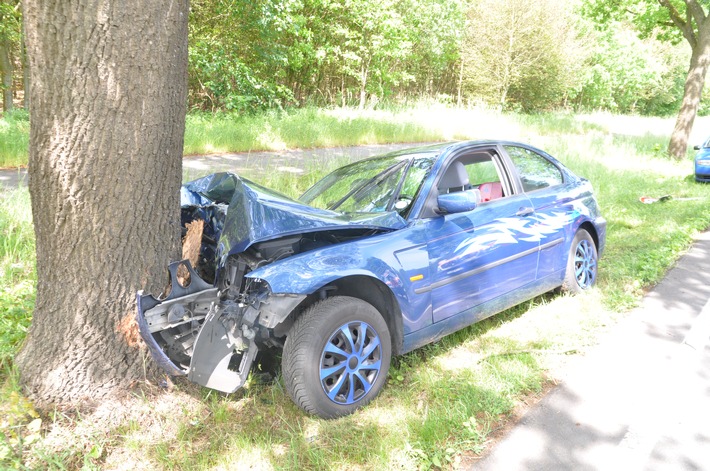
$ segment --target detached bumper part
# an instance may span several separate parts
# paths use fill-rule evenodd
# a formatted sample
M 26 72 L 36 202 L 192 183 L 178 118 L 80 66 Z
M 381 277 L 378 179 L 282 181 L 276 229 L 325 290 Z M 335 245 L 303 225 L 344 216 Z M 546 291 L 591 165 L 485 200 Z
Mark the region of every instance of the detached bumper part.
M 137 295 L 138 312 L 136 318 L 141 335 L 158 365 L 170 375 L 187 375 L 190 380 L 198 384 L 230 394 L 243 386 L 245 382 L 258 349 L 254 341 L 255 334 L 251 327 L 258 313 L 253 308 L 230 301 L 220 301 L 217 290 L 198 276 L 188 261 L 173 262 L 169 267 L 171 290 L 168 296 L 161 300 L 139 291 Z M 183 287 L 177 282 L 177 270 L 180 265 L 186 266 L 190 276 L 190 285 Z
M 244 324 L 240 323 L 244 316 L 245 307 L 237 305 L 228 305 L 225 309 L 213 302 L 213 307 L 208 314 L 195 342 L 192 358 L 188 374 L 188 379 L 196 383 L 209 388 L 228 393 L 232 393 L 243 386 L 249 373 L 258 348 L 253 340 L 255 335 L 253 330 Z M 242 329 L 236 329 L 241 324 Z

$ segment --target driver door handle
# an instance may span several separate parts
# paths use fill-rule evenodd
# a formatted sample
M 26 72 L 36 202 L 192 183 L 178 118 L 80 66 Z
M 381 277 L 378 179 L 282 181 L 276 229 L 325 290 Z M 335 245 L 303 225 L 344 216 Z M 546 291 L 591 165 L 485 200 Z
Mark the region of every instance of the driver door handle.
M 534 208 L 530 207 L 522 207 L 517 211 L 516 216 L 523 217 L 523 216 L 527 216 L 533 213 L 534 213 Z

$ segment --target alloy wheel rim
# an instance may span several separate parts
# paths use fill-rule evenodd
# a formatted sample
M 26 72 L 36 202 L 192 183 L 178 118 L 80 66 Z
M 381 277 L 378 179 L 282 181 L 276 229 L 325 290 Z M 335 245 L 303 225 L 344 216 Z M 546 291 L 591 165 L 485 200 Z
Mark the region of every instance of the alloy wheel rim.
M 356 321 L 342 325 L 331 334 L 322 351 L 319 370 L 319 376 L 323 390 L 331 401 L 340 405 L 349 405 L 357 402 L 367 395 L 372 388 L 379 375 L 382 363 L 382 346 L 378 333 L 366 322 Z
M 575 265 L 575 277 L 580 288 L 586 289 L 592 286 L 595 282 L 597 265 L 594 248 L 590 242 L 586 240 L 581 240 L 577 246 L 575 252 L 575 257 L 574 261 Z

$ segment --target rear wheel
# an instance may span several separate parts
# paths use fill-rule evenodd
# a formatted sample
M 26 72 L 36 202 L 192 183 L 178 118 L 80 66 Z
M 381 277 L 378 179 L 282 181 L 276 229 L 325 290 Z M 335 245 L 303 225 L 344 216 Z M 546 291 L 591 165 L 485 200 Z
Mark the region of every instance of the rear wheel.
M 305 411 L 326 418 L 334 418 L 349 414 L 368 403 L 376 397 L 385 382 L 391 359 L 391 340 L 387 325 L 379 312 L 370 304 L 357 298 L 338 296 L 321 301 L 309 308 L 298 318 L 290 330 L 285 343 L 282 360 L 282 370 L 286 388 L 294 402 Z
M 589 233 L 583 229 L 579 229 L 574 238 L 570 248 L 570 252 L 567 264 L 565 279 L 562 288 L 565 291 L 576 293 L 584 291 L 592 287 L 596 283 L 598 253 L 593 239 Z

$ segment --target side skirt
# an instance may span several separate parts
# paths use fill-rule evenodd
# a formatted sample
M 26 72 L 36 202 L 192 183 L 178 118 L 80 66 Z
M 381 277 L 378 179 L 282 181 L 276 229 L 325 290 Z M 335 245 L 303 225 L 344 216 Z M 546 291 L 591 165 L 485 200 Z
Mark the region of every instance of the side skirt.
M 436 341 L 448 335 L 521 303 L 559 287 L 562 283 L 562 277 L 561 273 L 555 273 L 516 290 L 461 312 L 449 318 L 433 324 L 405 336 L 402 354 Z

